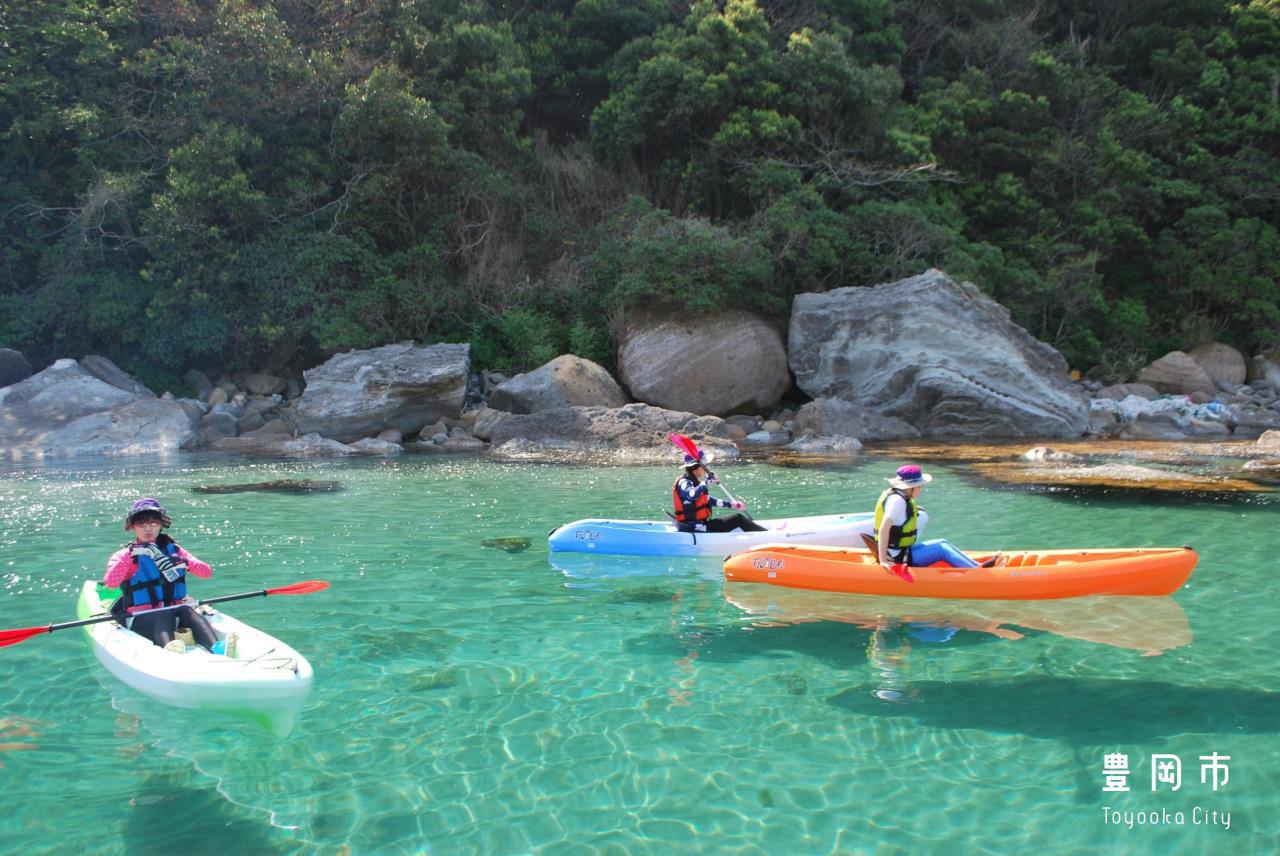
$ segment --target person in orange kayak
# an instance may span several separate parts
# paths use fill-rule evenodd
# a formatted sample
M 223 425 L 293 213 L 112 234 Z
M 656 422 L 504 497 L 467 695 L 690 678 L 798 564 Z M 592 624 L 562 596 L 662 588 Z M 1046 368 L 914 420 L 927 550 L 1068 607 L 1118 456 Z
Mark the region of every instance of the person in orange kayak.
M 765 527 L 756 523 L 744 513 L 745 505 L 738 501 L 722 500 L 709 494 L 709 485 L 719 483 L 715 474 L 706 468 L 706 455 L 700 452 L 698 457 L 685 453 L 684 458 L 684 474 L 676 480 L 671 493 L 675 511 L 673 515 L 679 530 L 689 532 L 765 531 Z M 714 507 L 731 508 L 739 512 L 724 518 L 712 519 L 712 511 Z
M 874 518 L 875 544 L 880 565 L 889 570 L 898 563 L 913 567 L 926 567 L 941 561 L 952 567 L 963 568 L 979 567 L 979 563 L 968 557 L 945 539 L 919 541 L 927 517 L 916 502 L 924 486 L 932 481 L 932 476 L 923 472 L 919 466 L 913 464 L 900 467 L 893 478 L 887 479 L 889 486 L 880 496 L 876 505 Z M 993 557 L 984 567 L 990 567 L 998 561 Z
M 213 651 L 219 641 L 216 633 L 205 618 L 189 605 L 181 605 L 186 597 L 186 576 L 188 572 L 209 579 L 213 572 L 209 565 L 184 550 L 162 530 L 172 525 L 171 518 L 155 498 L 144 498 L 133 503 L 126 517 L 124 529 L 133 533 L 136 539 L 110 556 L 103 582 L 108 588 L 122 588 L 130 629 L 164 647 L 173 641 L 178 627 L 190 629 L 196 644 Z M 176 606 L 170 609 L 156 609 L 163 606 Z

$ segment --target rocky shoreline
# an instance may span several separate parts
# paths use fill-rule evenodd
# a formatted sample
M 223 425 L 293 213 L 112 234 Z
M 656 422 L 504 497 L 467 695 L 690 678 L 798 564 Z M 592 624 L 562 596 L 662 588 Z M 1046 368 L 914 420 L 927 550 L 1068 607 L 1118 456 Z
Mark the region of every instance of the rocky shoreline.
M 194 370 L 185 379 L 197 396 L 156 395 L 102 356 L 62 359 L 34 374 L 24 355 L 0 348 L 0 447 L 13 459 L 204 450 L 246 455 L 304 457 L 403 454 L 483 454 L 505 460 L 589 460 L 620 463 L 671 463 L 676 453 L 665 437 L 673 431 L 691 436 L 721 459 L 767 454 L 793 460 L 850 460 L 862 451 L 928 458 L 927 447 L 959 460 L 986 444 L 983 476 L 1016 484 L 1092 483 L 1149 486 L 1162 480 L 1116 466 L 1177 468 L 1206 455 L 1232 461 L 1239 471 L 1229 490 L 1271 490 L 1280 450 L 1270 437 L 1280 437 L 1280 367 L 1266 354 L 1250 360 L 1221 342 L 1165 355 L 1140 371 L 1133 382 L 1110 386 L 1073 379 L 1062 356 L 1009 321 L 1008 312 L 971 285 L 931 271 L 899 282 L 796 296 L 787 335 L 765 320 L 737 310 L 696 322 L 655 314 L 632 320 L 618 341 L 618 380 L 597 364 L 568 353 L 515 378 L 472 369 L 469 345 L 399 343 L 339 354 L 299 375 L 261 370 L 212 379 Z M 1167 451 L 1163 460 L 1137 465 L 1124 461 L 1154 442 L 1170 450 L 1195 447 L 1208 454 Z M 1028 443 L 1053 442 L 1040 460 L 1025 460 Z

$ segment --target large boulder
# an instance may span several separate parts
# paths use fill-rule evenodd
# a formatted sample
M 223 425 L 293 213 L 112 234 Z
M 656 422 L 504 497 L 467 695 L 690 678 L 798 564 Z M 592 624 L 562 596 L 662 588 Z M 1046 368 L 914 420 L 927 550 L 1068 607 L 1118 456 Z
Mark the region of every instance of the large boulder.
M 872 287 L 846 287 L 825 293 L 796 295 L 790 325 L 790 363 L 799 387 L 814 398 L 838 398 L 909 423 L 928 437 L 1074 437 L 1084 434 L 1089 424 L 1087 399 L 1080 387 L 1069 379 L 1067 362 L 1054 348 L 1037 340 L 1010 320 L 1008 311 L 969 283 L 957 283 L 940 271 L 934 270 L 901 281 Z
M 441 344 L 423 347 L 404 342 L 367 350 L 337 354 L 318 367 L 305 371 L 306 389 L 293 404 L 293 420 L 299 434 L 315 433 L 346 443 L 393 428 L 408 436 L 443 417 L 458 418 L 465 393 L 469 366 L 469 344 Z
M 635 399 L 665 409 L 725 416 L 736 412 L 769 412 L 791 386 L 786 353 L 780 332 L 765 320 L 749 312 L 730 310 L 696 317 L 643 316 L 631 323 L 621 337 L 618 353 L 619 377 Z
M 573 406 L 601 406 L 609 408 L 622 406 L 628 402 L 627 396 L 608 371 L 596 363 L 570 354 L 562 355 L 534 370 L 514 377 L 498 385 L 491 394 L 489 403 L 492 408 L 513 413 L 524 414 Z
M 735 458 L 739 451 L 728 438 L 727 426 L 721 418 L 667 410 L 643 404 L 629 404 L 619 408 L 572 407 L 523 415 L 514 415 L 493 426 L 490 438 L 496 456 L 515 459 L 575 460 L 590 456 L 630 462 L 680 463 L 681 453 L 667 438 L 673 431 L 688 436 L 717 459 Z
M 89 355 L 79 361 L 79 365 L 84 371 L 113 386 L 138 396 L 151 397 L 155 395 L 152 391 L 122 370 L 106 357 L 95 355 Z
M 0 389 L 0 448 L 13 455 L 60 456 L 83 454 L 140 454 L 181 449 L 191 446 L 197 440 L 193 421 L 183 403 L 130 393 L 106 382 L 84 370 L 74 359 L 61 359 L 48 368 L 16 384 Z
M 795 416 L 794 430 L 797 435 L 809 434 L 819 437 L 844 437 L 875 441 L 919 438 L 921 433 L 909 424 L 897 418 L 883 416 L 867 408 L 836 398 L 821 398 L 803 405 Z
M 21 352 L 7 348 L 0 348 L 0 389 L 25 379 L 31 375 L 33 370 L 31 365 L 25 356 Z
M 1216 385 L 1208 373 L 1187 353 L 1180 351 L 1174 351 L 1166 354 L 1139 371 L 1137 381 L 1151 386 L 1161 392 L 1176 394 L 1189 394 L 1199 391 L 1206 392 L 1211 394 L 1216 391 Z
M 1229 345 L 1214 342 L 1198 346 L 1189 352 L 1189 356 L 1204 370 L 1215 384 L 1230 387 L 1234 387 L 1244 384 L 1247 376 L 1247 369 L 1244 357 L 1239 351 Z

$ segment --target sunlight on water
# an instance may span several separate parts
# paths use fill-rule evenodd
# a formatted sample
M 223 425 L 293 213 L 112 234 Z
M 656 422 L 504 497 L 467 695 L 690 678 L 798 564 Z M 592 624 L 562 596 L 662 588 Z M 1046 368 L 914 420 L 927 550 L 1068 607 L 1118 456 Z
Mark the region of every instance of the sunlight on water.
M 1280 842 L 1273 795 L 1280 776 L 1276 536 L 1280 501 L 1168 501 L 985 489 L 940 465 L 922 500 L 931 516 L 929 535 L 977 548 L 1195 545 L 1202 562 L 1175 598 L 979 604 L 826 595 L 723 582 L 717 560 L 547 555 L 544 537 L 553 526 L 582 517 L 661 518 L 675 473 L 662 469 L 499 464 L 468 458 L 338 462 L 239 462 L 195 455 L 152 464 L 97 460 L 0 471 L 0 628 L 71 621 L 80 580 L 101 575 L 107 555 L 125 542 L 122 513 L 136 496 L 159 496 L 175 519 L 174 538 L 215 567 L 215 579 L 192 584 L 202 597 L 325 578 L 324 593 L 229 603 L 226 611 L 289 642 L 312 661 L 316 684 L 295 731 L 282 741 L 246 722 L 159 706 L 113 679 L 94 660 L 79 629 L 43 635 L 0 651 L 0 774 L 10 806 L 0 823 L 7 851 L 114 852 L 456 852 L 1025 852 L 1052 843 L 1056 852 L 1274 852 Z M 783 468 L 753 463 L 724 469 L 729 488 L 760 518 L 868 510 L 897 462 L 873 459 L 857 467 Z M 340 492 L 195 494 L 192 487 L 279 479 L 335 479 Z M 1181 790 L 1151 792 L 1151 755 L 1178 754 L 1184 767 Z M 1130 792 L 1104 793 L 1104 754 L 1128 754 Z M 1229 783 L 1216 791 L 1200 781 L 1200 755 L 1231 755 Z M 1169 822 L 1126 825 L 1123 812 L 1168 812 Z M 1204 821 L 1199 811 L 1231 812 L 1231 828 Z

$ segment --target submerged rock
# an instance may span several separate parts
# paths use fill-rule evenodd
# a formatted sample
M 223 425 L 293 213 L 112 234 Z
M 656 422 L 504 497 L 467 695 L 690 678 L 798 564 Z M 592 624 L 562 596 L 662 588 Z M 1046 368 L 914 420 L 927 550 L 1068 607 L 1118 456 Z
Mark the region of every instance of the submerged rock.
M 532 543 L 528 537 L 513 536 L 508 537 L 488 538 L 481 541 L 483 547 L 502 549 L 509 553 L 517 553 L 529 548 Z
M 332 480 L 284 479 L 265 482 L 199 486 L 191 488 L 192 492 L 206 494 L 221 494 L 241 492 L 275 492 L 298 493 L 327 492 L 339 491 L 343 489 L 340 482 Z
M 1206 475 L 1119 463 L 1108 463 L 1090 466 L 1032 466 L 1004 463 L 983 463 L 973 465 L 975 471 L 995 481 L 1008 484 L 1055 488 L 1118 490 L 1140 490 L 1146 492 L 1185 493 L 1213 493 L 1266 492 L 1271 488 L 1247 480 L 1225 476 Z

